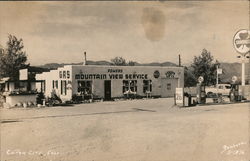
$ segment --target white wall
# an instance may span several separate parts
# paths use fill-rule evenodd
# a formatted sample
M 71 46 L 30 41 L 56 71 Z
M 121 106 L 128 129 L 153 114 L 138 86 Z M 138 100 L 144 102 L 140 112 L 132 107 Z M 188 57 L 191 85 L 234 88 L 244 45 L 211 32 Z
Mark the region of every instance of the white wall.
M 72 66 L 68 65 L 53 71 L 40 74 L 36 76 L 36 80 L 45 80 L 46 86 L 46 90 L 45 95 L 50 96 L 52 89 L 52 80 L 58 80 L 58 94 L 62 100 L 70 100 L 72 97 L 72 95 L 77 93 L 77 80 L 90 80 L 88 79 L 75 79 L 75 75 L 80 73 L 85 74 L 103 74 L 107 75 L 106 80 L 111 80 L 111 97 L 123 97 L 123 91 L 122 87 L 125 74 L 143 74 L 148 76 L 147 80 L 152 80 L 152 95 L 161 95 L 164 97 L 173 96 L 175 89 L 177 86 L 177 80 L 180 79 L 180 87 L 184 87 L 184 69 L 181 67 L 159 67 L 137 66 L 99 66 L 85 65 L 87 66 L 80 65 L 76 65 Z M 93 94 L 99 97 L 104 98 L 104 79 L 92 79 L 93 89 Z M 65 79 L 69 85 L 71 81 L 72 88 L 67 88 L 67 95 L 61 95 L 61 81 Z M 137 94 L 144 96 L 146 95 L 143 92 L 143 79 L 137 78 L 139 79 L 130 79 L 133 80 L 137 80 Z M 123 79 L 111 79 L 108 74 L 123 74 Z M 69 71 L 69 77 L 60 78 L 60 71 Z M 166 72 L 173 71 L 175 74 L 174 78 L 170 79 L 166 78 Z M 168 91 L 162 90 L 168 82 L 171 82 L 171 87 L 173 90 Z M 160 73 L 160 78 L 154 78 L 154 73 L 157 69 Z M 117 69 L 123 71 L 118 73 L 114 72 L 110 72 L 109 69 Z
M 7 103 L 11 106 L 9 107 L 14 107 L 16 104 L 20 102 L 21 103 L 25 103 L 29 102 L 36 103 L 36 96 L 35 94 L 33 95 L 18 95 L 10 96 L 6 96 L 6 103 Z
M 41 74 L 37 74 L 36 76 L 36 80 L 45 80 L 45 93 L 44 93 L 46 97 L 50 97 L 53 89 L 53 80 L 56 81 L 58 81 L 58 89 L 54 88 L 57 94 L 63 101 L 68 100 L 70 100 L 72 97 L 72 89 L 68 88 L 67 90 L 67 94 L 65 95 L 61 93 L 61 81 L 66 81 L 69 85 L 71 81 L 72 83 L 72 67 L 70 66 L 65 66 L 61 68 L 59 68 L 56 70 L 52 70 L 49 72 L 45 72 Z M 65 76 L 67 77 L 60 78 L 60 77 L 61 72 L 68 71 L 69 71 L 70 75 L 69 77 Z M 36 87 L 39 89 L 40 89 L 40 83 L 37 83 Z
M 108 76 L 110 74 L 147 74 L 148 78 L 148 80 L 152 80 L 152 95 L 161 95 L 165 97 L 173 96 L 179 80 L 180 87 L 184 87 L 184 69 L 181 67 L 151 67 L 145 66 L 147 67 L 139 66 L 91 66 L 93 65 L 82 66 L 78 65 L 80 66 L 72 66 L 72 72 L 73 80 L 72 78 L 73 88 L 73 94 L 78 92 L 77 91 L 77 81 L 79 80 L 83 80 L 85 79 L 80 79 L 76 80 L 75 75 L 80 73 L 81 72 L 84 74 L 107 74 L 107 78 L 106 80 L 111 80 L 112 97 L 122 97 L 123 95 L 122 84 L 124 79 L 110 79 Z M 99 95 L 100 97 L 104 97 L 104 79 L 93 79 L 93 91 L 95 95 Z M 142 96 L 146 96 L 143 92 L 143 79 L 130 79 L 133 80 L 137 80 L 137 94 L 141 95 Z M 165 73 L 169 71 L 173 71 L 175 73 L 175 77 L 170 79 L 167 79 Z M 158 79 L 154 78 L 153 74 L 157 69 L 160 73 L 160 77 Z M 123 72 L 113 73 L 108 72 L 108 69 L 119 69 Z M 167 83 L 171 83 L 171 90 L 164 90 L 161 88 L 165 88 Z

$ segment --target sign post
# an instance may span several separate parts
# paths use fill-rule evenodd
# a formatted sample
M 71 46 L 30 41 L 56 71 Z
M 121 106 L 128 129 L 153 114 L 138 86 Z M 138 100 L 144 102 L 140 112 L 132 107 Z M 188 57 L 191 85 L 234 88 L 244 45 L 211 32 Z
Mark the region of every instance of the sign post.
M 218 68 L 218 64 L 217 67 L 217 69 L 216 74 L 217 72 L 216 83 L 217 87 L 219 83 L 219 79 L 218 81 L 219 77 L 219 74 L 222 74 L 222 68 Z
M 241 54 L 242 58 L 242 86 L 246 85 L 245 84 L 245 58 L 248 53 L 250 53 L 250 31 L 245 29 L 241 29 L 243 30 L 240 30 L 234 35 L 233 42 L 234 47 L 236 51 L 240 54 Z

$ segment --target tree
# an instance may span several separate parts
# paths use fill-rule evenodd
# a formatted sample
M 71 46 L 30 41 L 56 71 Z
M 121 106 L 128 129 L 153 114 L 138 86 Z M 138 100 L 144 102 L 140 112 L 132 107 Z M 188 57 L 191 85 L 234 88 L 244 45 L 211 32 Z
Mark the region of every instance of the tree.
M 120 57 L 116 57 L 113 59 L 111 59 L 111 64 L 117 66 L 126 66 L 127 64 L 126 65 L 126 60 L 124 58 Z
M 197 82 L 197 78 L 196 80 L 194 73 L 193 75 L 193 71 L 192 67 L 184 67 L 184 86 L 187 87 L 191 87 L 196 86 Z
M 193 73 L 196 79 L 197 80 L 199 76 L 203 76 L 204 77 L 204 81 L 205 85 L 210 85 L 215 84 L 216 80 L 216 71 L 217 67 L 215 66 L 219 65 L 219 63 L 216 59 L 215 63 L 214 60 L 213 56 L 210 53 L 210 52 L 205 49 L 204 48 L 200 56 L 195 56 L 193 62 L 191 66 L 193 69 Z
M 136 62 L 132 61 L 130 61 L 126 64 L 129 66 L 135 66 L 136 64 Z
M 24 45 L 23 46 L 23 41 L 22 39 L 18 39 L 14 36 L 10 35 L 9 34 L 7 44 L 7 48 L 5 49 L 4 50 L 2 46 L 0 50 L 0 67 L 1 65 L 0 72 L 0 78 L 6 77 L 10 77 L 12 79 L 17 80 L 19 76 L 19 69 L 26 68 L 30 65 L 28 64 L 26 64 L 27 58 L 25 51 L 23 51 Z

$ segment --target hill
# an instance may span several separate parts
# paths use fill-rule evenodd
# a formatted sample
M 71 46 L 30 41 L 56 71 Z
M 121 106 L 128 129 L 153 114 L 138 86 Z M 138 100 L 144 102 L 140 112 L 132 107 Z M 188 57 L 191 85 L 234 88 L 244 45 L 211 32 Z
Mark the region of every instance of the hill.
M 38 67 L 49 69 L 56 69 L 60 67 L 63 67 L 65 65 L 82 65 L 82 63 L 60 63 L 62 64 L 56 63 L 50 63 L 46 64 Z M 143 64 L 135 62 L 135 66 L 177 66 L 177 65 L 171 62 L 166 62 L 160 63 L 156 62 L 150 63 L 141 63 Z M 104 65 L 106 66 L 111 65 L 111 62 L 105 61 L 87 61 L 87 64 L 90 65 Z
M 240 81 L 241 79 L 241 65 L 242 67 L 241 63 L 221 63 L 221 67 L 223 70 L 223 74 L 219 76 L 222 81 L 225 82 L 231 82 L 231 78 L 234 76 L 237 76 Z M 250 64 L 248 63 L 246 63 L 245 66 L 246 72 L 245 70 L 246 78 L 250 78 L 249 71 L 250 73 L 249 68 Z

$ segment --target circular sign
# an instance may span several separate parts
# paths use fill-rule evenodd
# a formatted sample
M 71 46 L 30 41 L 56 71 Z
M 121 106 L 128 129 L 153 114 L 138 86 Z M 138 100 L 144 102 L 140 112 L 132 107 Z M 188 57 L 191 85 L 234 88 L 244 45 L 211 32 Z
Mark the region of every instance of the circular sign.
M 244 56 L 249 52 L 250 52 L 250 31 L 245 29 L 241 29 L 243 30 L 239 30 L 234 36 L 233 41 L 234 47 L 238 53 L 239 53 Z
M 198 82 L 201 83 L 205 80 L 204 79 L 201 75 L 198 79 Z
M 157 70 L 156 70 L 153 75 L 154 75 L 154 78 L 159 78 L 160 76 L 160 72 Z
M 235 76 L 232 77 L 232 82 L 236 83 L 235 82 L 237 81 L 237 77 Z

